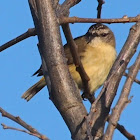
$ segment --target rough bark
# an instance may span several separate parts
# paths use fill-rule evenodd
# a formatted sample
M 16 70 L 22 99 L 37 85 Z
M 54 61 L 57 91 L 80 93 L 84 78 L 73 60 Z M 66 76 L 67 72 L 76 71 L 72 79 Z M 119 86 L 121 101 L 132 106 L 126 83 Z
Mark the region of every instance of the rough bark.
M 52 5 L 52 1 L 50 0 L 45 0 L 39 1 L 41 0 L 32 1 L 34 0 L 29 0 L 29 5 L 30 3 L 31 10 L 38 36 L 39 42 L 39 49 L 41 53 L 43 60 L 44 60 L 47 67 L 50 79 L 51 83 L 51 99 L 61 114 L 68 127 L 69 128 L 72 135 L 73 139 L 78 140 L 83 139 L 86 137 L 85 130 L 86 132 L 86 127 L 82 122 L 84 121 L 84 117 L 88 114 L 82 102 L 82 100 L 79 93 L 79 90 L 73 81 L 70 74 L 68 70 L 68 67 L 65 59 L 64 52 L 62 45 L 59 28 L 59 24 L 54 10 Z M 48 75 L 44 74 L 45 78 L 47 79 Z
M 115 62 L 110 74 L 101 92 L 96 101 L 92 104 L 91 111 L 88 117 L 89 123 L 87 124 L 90 124 L 88 128 L 88 129 L 91 128 L 91 131 L 88 132 L 92 132 L 92 137 L 93 135 L 94 139 L 101 139 L 103 135 L 103 132 L 106 120 L 109 113 L 112 102 L 116 94 L 117 89 L 120 81 L 126 68 L 128 63 L 136 51 L 138 45 L 140 40 L 140 22 L 137 22 L 130 30 L 130 32 L 125 44 L 124 45 L 118 57 L 117 58 L 116 62 Z

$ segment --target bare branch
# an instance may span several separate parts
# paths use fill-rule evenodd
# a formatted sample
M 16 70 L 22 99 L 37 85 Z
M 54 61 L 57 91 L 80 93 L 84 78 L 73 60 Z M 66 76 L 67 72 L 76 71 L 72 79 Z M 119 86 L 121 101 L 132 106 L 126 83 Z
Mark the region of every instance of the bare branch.
M 36 129 L 29 125 L 27 123 L 20 119 L 20 118 L 18 115 L 17 117 L 12 115 L 1 108 L 0 107 L 0 112 L 1 112 L 3 117 L 6 117 L 10 119 L 11 120 L 12 120 L 25 128 L 30 132 L 28 133 L 33 133 L 31 134 L 37 137 L 39 137 L 43 140 L 50 140 L 48 138 L 37 131 Z M 7 128 L 8 129 L 12 129 L 10 128 L 8 126 L 8 128 L 3 124 L 2 125 L 5 130 Z M 13 128 L 15 131 L 16 129 L 15 127 L 15 129 Z
M 136 76 L 138 72 L 140 65 L 140 52 L 139 54 L 133 66 L 133 67 L 130 68 L 129 73 L 129 77 L 127 77 L 126 81 L 122 90 L 121 95 L 114 109 L 113 110 L 111 115 L 110 116 L 109 124 L 107 128 L 106 132 L 103 138 L 103 140 L 111 140 L 113 135 L 114 129 L 115 131 L 115 126 L 117 126 L 117 123 L 123 110 L 128 103 L 130 102 L 128 98 L 130 91 L 131 87 Z
M 136 140 L 134 135 L 128 132 L 122 124 L 121 126 L 118 122 L 116 126 L 116 127 L 118 131 L 120 131 L 124 136 L 130 140 Z M 87 129 L 88 133 L 88 136 L 89 140 L 91 139 L 92 140 L 92 135 L 89 135 L 90 133 L 89 129 Z M 110 114 L 107 119 L 108 123 L 109 122 L 110 116 Z M 97 100 L 96 99 L 96 101 L 97 101 Z
M 127 131 L 124 126 L 119 124 L 118 122 L 116 126 L 116 127 L 118 130 L 119 131 L 128 139 L 131 140 L 136 140 L 135 136 Z M 107 119 L 108 123 L 110 118 L 110 117 L 110 115 Z
M 43 135 L 41 136 L 35 133 L 34 133 L 24 130 L 21 129 L 8 126 L 4 125 L 6 124 L 1 124 L 3 127 L 3 129 L 7 129 L 14 130 L 26 133 L 33 136 L 37 137 L 42 140 L 50 140 L 45 138 L 47 137 Z
M 125 126 L 123 126 L 118 123 L 116 127 L 128 140 L 136 140 L 135 136 L 127 131 L 124 127 Z
M 69 9 L 80 2 L 82 0 L 65 0 L 62 4 L 60 8 L 59 8 L 57 12 L 58 12 L 57 15 L 59 17 L 64 16 L 68 16 L 69 14 Z
M 109 23 L 107 24 L 112 23 L 123 23 L 138 22 L 140 19 L 140 15 L 139 15 L 135 17 L 128 17 L 124 16 L 123 18 L 119 18 L 105 19 L 99 19 L 89 18 L 85 18 L 71 17 L 60 17 L 59 22 L 60 24 L 71 23 Z
M 97 18 L 101 18 L 101 15 L 102 5 L 105 3 L 104 0 L 96 0 L 98 1 L 97 14 Z
M 72 80 L 70 73 L 69 73 L 67 64 L 65 58 L 61 40 L 60 35 L 59 24 L 52 5 L 52 1 L 50 0 L 45 0 L 39 1 L 41 0 L 37 0 L 35 1 L 34 1 L 37 8 L 37 14 L 38 18 L 35 23 L 35 25 L 37 32 L 39 40 L 39 49 L 42 56 L 41 58 L 43 58 L 47 67 L 51 83 L 51 99 L 61 114 L 71 132 L 73 139 L 82 139 L 86 136 L 85 131 L 86 131 L 86 127 L 83 123 L 84 118 L 87 114 L 87 112 L 83 104 L 79 93 L 79 89 L 77 88 L 75 84 Z M 30 7 L 34 8 L 31 4 L 33 3 L 30 3 Z M 47 75 L 44 75 L 45 79 L 47 78 Z M 32 16 L 36 14 L 32 13 Z M 32 12 L 35 12 L 34 11 L 32 8 Z M 30 0 L 29 3 L 33 1 Z
M 92 134 L 94 138 L 98 138 L 102 137 L 105 123 L 110 110 L 110 107 L 114 98 L 116 94 L 117 89 L 121 78 L 125 70 L 128 63 L 136 51 L 140 38 L 140 22 L 137 22 L 131 29 L 128 38 L 116 61 L 107 79 L 101 92 L 95 101 L 92 105 L 91 110 L 88 117 L 87 118 L 88 129 L 90 129 L 92 130 Z
M 59 24 L 72 23 L 125 23 L 136 22 L 140 20 L 140 16 L 139 15 L 135 17 L 131 17 L 127 18 L 129 17 L 114 19 L 100 19 L 86 18 L 70 17 L 60 17 L 59 20 Z M 0 47 L 0 52 L 12 46 L 13 45 L 14 45 L 19 42 L 31 36 L 35 36 L 36 34 L 35 28 L 32 28 L 30 29 L 26 32 L 19 36 L 6 43 L 1 46 Z
M 65 0 L 62 5 L 62 7 L 67 7 L 65 8 L 69 9 L 79 3 L 81 0 Z
M 95 98 L 90 93 L 88 82 L 90 79 L 85 71 L 80 59 L 79 55 L 76 48 L 77 48 L 77 47 L 72 37 L 70 29 L 68 24 L 65 24 L 61 27 L 63 27 L 63 29 L 68 45 L 69 43 L 71 53 L 73 58 L 74 63 L 76 67 L 76 69 L 79 73 L 81 77 L 84 89 L 83 98 L 87 98 L 91 103 L 93 103 Z
M 128 132 L 123 125 L 121 125 L 118 123 L 117 122 L 116 129 L 118 129 L 118 131 L 120 131 L 124 136 L 130 140 L 136 140 L 134 135 Z M 92 140 L 92 135 L 89 134 L 91 134 L 89 130 L 90 129 L 87 129 L 88 133 L 88 136 L 89 140 Z M 109 122 L 110 116 L 110 114 L 107 119 L 108 123 Z M 96 101 L 97 101 L 97 100 L 96 99 Z M 87 117 L 86 116 L 86 118 L 87 118 Z M 89 124 L 88 123 L 88 125 L 89 125 Z
M 12 46 L 13 45 L 14 45 L 19 42 L 29 37 L 37 35 L 36 34 L 36 32 L 34 28 L 30 28 L 29 30 L 28 28 L 28 31 L 17 37 L 6 43 L 1 46 L 0 47 L 0 52 Z

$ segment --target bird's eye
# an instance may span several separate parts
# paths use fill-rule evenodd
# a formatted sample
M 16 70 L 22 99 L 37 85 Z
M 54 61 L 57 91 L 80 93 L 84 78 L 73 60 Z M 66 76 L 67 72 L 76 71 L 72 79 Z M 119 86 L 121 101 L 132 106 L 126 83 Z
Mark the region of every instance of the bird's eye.
M 104 37 L 108 35 L 108 33 L 105 33 L 101 34 L 102 37 Z

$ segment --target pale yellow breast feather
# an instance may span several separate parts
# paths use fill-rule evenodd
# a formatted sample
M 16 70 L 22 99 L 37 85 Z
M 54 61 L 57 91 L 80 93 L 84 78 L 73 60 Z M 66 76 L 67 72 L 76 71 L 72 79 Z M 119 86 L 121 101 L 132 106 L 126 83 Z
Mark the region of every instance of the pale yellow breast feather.
M 115 60 L 116 56 L 116 52 L 115 47 L 112 46 L 107 44 L 108 43 L 103 43 L 102 41 L 98 40 L 94 40 L 90 43 L 89 43 L 87 48 L 83 55 L 86 57 L 82 57 L 82 59 L 81 60 L 85 70 L 88 75 L 90 79 L 89 84 L 91 93 L 98 89 L 104 82 L 105 81 L 112 66 Z M 76 66 L 70 64 L 69 69 L 73 78 L 81 89 L 82 89 L 82 84 L 81 79 L 78 72 L 77 73 L 74 67 Z

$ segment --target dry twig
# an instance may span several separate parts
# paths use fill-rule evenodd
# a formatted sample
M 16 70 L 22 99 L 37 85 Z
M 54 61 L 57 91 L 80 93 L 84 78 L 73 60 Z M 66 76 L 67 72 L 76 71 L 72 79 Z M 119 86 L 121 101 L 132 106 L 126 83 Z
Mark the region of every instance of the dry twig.
M 30 132 L 22 129 L 11 127 L 4 124 L 0 124 L 3 126 L 3 129 L 7 129 L 14 130 L 26 133 L 33 136 L 37 137 L 42 140 L 46 140 L 46 136 L 43 135 L 41 136 L 35 133 Z M 49 139 L 48 138 L 48 140 L 49 140 Z
M 28 31 L 15 38 L 10 41 L 6 43 L 1 46 L 0 47 L 0 52 L 8 48 L 13 45 L 14 45 L 19 42 L 29 37 L 37 35 L 36 34 L 35 28 L 31 28 L 29 29 L 28 30 Z
M 129 140 L 136 140 L 135 136 L 127 131 L 124 126 L 123 126 L 118 123 L 117 124 L 116 128 Z
M 18 116 L 17 117 L 12 115 L 1 108 L 0 107 L 0 111 L 3 117 L 6 117 L 10 119 L 11 120 L 12 120 L 17 123 L 23 127 L 29 131 L 27 131 L 23 130 L 11 127 L 7 127 L 6 125 L 2 124 L 3 128 L 6 129 L 11 129 L 21 131 L 26 133 L 30 133 L 28 134 L 33 135 L 41 139 L 42 140 L 50 140 L 48 138 L 40 133 L 35 129 L 29 125 L 25 122 Z
M 59 22 L 60 24 L 71 23 L 109 23 L 107 24 L 114 23 L 123 23 L 138 22 L 140 19 L 140 15 L 139 15 L 135 17 L 127 17 L 125 16 L 121 18 L 103 19 L 88 18 L 71 17 L 60 17 Z
M 96 0 L 98 1 L 97 14 L 97 18 L 101 18 L 101 15 L 102 5 L 105 3 L 104 0 Z

